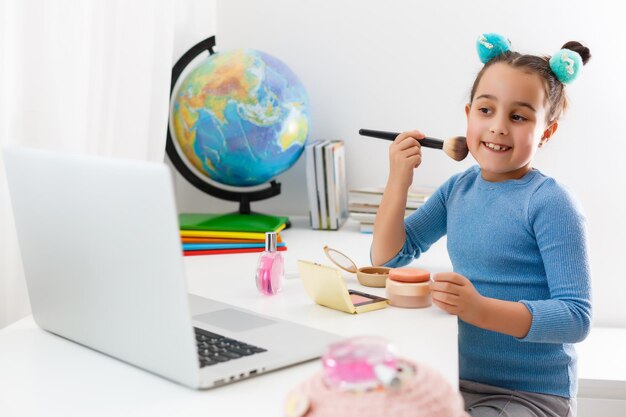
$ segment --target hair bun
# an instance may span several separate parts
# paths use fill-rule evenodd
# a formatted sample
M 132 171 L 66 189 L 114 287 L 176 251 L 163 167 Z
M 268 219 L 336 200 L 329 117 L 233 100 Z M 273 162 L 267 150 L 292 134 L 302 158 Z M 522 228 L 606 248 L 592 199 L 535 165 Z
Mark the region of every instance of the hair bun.
M 576 52 L 581 56 L 582 60 L 582 64 L 584 65 L 588 62 L 591 57 L 591 54 L 589 48 L 576 41 L 569 41 L 562 46 L 561 49 L 567 49 Z
M 511 50 L 511 42 L 506 38 L 501 35 L 494 33 L 485 33 L 480 35 L 476 41 L 476 47 L 479 58 L 484 65 L 493 58 L 503 54 Z

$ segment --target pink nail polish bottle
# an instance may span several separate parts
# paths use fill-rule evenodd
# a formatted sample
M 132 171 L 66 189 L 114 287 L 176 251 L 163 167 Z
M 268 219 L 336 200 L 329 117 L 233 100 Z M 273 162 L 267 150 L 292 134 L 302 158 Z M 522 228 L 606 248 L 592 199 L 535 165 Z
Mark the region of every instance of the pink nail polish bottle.
M 267 232 L 265 235 L 265 250 L 261 255 L 257 264 L 256 279 L 256 284 L 259 291 L 265 295 L 273 295 L 280 291 L 282 287 L 284 279 L 284 261 L 281 253 L 277 251 L 277 234 L 274 232 Z

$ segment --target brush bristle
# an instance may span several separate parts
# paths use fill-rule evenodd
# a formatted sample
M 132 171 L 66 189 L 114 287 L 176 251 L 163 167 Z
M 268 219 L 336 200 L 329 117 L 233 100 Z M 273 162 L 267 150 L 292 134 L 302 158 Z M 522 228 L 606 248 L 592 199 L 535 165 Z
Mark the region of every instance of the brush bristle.
M 468 153 L 468 149 L 467 145 L 466 138 L 461 136 L 450 138 L 444 141 L 443 149 L 445 153 L 453 159 L 457 161 L 461 161 L 467 157 Z

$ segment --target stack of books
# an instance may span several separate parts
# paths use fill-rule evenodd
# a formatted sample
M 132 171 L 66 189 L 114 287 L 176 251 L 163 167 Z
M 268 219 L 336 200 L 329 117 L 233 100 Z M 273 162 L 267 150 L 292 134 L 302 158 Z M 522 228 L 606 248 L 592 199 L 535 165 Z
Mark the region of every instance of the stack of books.
M 382 197 L 384 191 L 384 187 L 363 187 L 349 190 L 349 217 L 359 223 L 359 230 L 364 233 L 372 233 L 375 219 Z M 406 217 L 426 202 L 434 190 L 426 187 L 414 187 L 408 191 L 405 215 Z
M 345 149 L 343 141 L 329 141 L 317 140 L 307 145 L 305 150 L 306 162 L 307 187 L 309 202 L 310 225 L 313 229 L 332 230 L 338 230 L 348 217 L 348 200 L 346 186 L 345 163 Z
M 278 238 L 277 250 L 282 251 L 287 249 L 279 233 L 288 226 L 290 220 L 286 217 L 257 214 L 250 214 L 244 215 L 236 213 L 226 214 L 206 214 L 184 213 L 179 215 L 179 223 L 183 252 L 185 256 L 223 254 L 255 252 L 262 252 L 265 248 L 265 232 L 278 232 Z

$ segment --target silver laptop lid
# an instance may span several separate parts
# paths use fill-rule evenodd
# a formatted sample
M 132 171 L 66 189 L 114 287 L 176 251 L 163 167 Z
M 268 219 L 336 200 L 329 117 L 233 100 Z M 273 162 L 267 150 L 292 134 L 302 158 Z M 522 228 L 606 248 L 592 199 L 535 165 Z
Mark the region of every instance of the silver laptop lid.
M 42 328 L 150 371 L 192 387 L 199 385 L 199 368 L 188 303 L 170 172 L 164 164 L 127 160 L 119 160 L 9 147 L 4 149 L 5 164 L 23 264 L 34 318 Z

